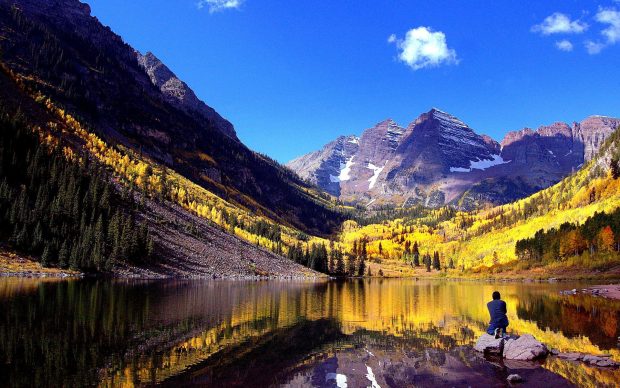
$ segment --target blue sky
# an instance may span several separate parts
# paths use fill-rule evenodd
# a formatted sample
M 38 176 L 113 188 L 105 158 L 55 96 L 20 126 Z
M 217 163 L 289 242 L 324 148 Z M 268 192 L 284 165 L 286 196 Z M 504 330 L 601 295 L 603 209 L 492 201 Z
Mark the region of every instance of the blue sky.
M 152 51 L 195 90 L 197 95 L 233 123 L 241 140 L 250 147 L 285 162 L 296 156 L 317 149 L 340 134 L 358 134 L 382 120 L 392 118 L 404 126 L 433 106 L 454 114 L 479 132 L 500 140 L 507 131 L 559 121 L 579 121 L 592 113 L 620 117 L 620 1 L 538 1 L 534 2 L 480 1 L 335 0 L 331 1 L 238 0 L 88 0 L 94 15 L 141 52 Z

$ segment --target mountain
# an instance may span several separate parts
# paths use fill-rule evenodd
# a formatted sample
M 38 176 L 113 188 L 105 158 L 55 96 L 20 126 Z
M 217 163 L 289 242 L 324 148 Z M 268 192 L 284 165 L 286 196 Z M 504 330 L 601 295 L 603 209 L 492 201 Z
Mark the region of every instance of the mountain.
M 605 140 L 620 123 L 620 119 L 592 116 L 572 125 L 556 123 L 533 130 L 528 128 L 509 132 L 500 144 L 487 136 L 478 134 L 471 128 L 453 115 L 434 108 L 420 116 L 405 128 L 388 119 L 364 131 L 359 139 L 353 136 L 339 138 L 319 150 L 292 160 L 286 165 L 306 179 L 346 202 L 361 202 L 367 205 L 392 204 L 421 204 L 434 207 L 452 203 L 464 209 L 472 209 L 485 204 L 502 204 L 524 197 L 559 181 L 591 158 Z
M 189 113 L 195 113 L 201 115 L 206 121 L 210 122 L 223 133 L 232 138 L 238 141 L 233 125 L 228 121 L 223 118 L 212 108 L 207 105 L 197 97 L 193 91 L 186 83 L 181 80 L 163 63 L 152 53 L 148 52 L 144 55 L 136 51 L 138 62 L 148 75 L 151 81 L 162 93 L 168 102 Z
M 336 196 L 340 196 L 340 182 L 347 180 L 352 163 L 351 158 L 359 150 L 359 139 L 355 136 L 341 136 L 326 145 L 322 149 L 300 157 L 288 164 L 288 166 L 297 172 L 302 178 L 310 180 L 329 193 Z
M 499 206 L 464 212 L 459 212 L 449 207 L 434 209 L 415 207 L 404 209 L 380 209 L 354 221 L 348 221 L 339 239 L 350 248 L 363 239 L 372 272 L 376 273 L 380 268 L 387 274 L 409 273 L 412 277 L 426 274 L 425 263 L 430 266 L 431 256 L 438 257 L 436 272 L 456 276 L 492 276 L 532 278 L 536 277 L 565 278 L 589 276 L 600 280 L 601 276 L 616 277 L 620 274 L 620 126 L 599 146 L 588 162 L 556 184 L 517 201 Z M 565 130 L 571 126 L 553 125 L 557 129 Z M 540 131 L 524 131 L 530 134 L 547 132 L 544 128 Z
M 276 222 L 316 235 L 330 235 L 342 217 L 331 206 L 327 198 L 274 161 L 249 149 L 238 140 L 230 123 L 196 97 L 192 90 L 152 54 L 141 55 L 91 15 L 89 6 L 76 0 L 0 0 L 0 46 L 3 64 L 29 89 L 51 100 L 109 145 L 131 150 L 175 171 L 232 204 L 265 216 Z
M 169 277 L 322 276 L 315 271 L 327 272 L 327 240 L 346 217 L 333 198 L 268 157 L 248 149 L 236 136 L 233 125 L 197 97 L 193 91 L 153 54 L 141 55 L 91 15 L 89 6 L 76 0 L 0 0 L 0 125 L 3 135 L 0 147 L 0 254 L 15 253 L 49 266 L 87 271 L 109 271 L 120 276 Z

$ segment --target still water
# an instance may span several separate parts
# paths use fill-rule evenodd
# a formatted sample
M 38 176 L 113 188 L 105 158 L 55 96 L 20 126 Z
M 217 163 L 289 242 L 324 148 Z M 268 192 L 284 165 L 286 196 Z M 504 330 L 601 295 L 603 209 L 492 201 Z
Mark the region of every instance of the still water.
M 552 357 L 538 363 L 489 362 L 471 350 L 471 346 L 484 330 L 488 317 L 485 305 L 494 290 L 498 289 L 508 304 L 509 333 L 530 333 L 550 347 L 565 351 L 610 354 L 619 362 L 620 302 L 587 296 L 560 296 L 559 290 L 580 286 L 575 284 L 509 283 L 490 283 L 380 279 L 334 282 L 268 281 L 165 281 L 157 282 L 94 280 L 60 281 L 0 278 L 0 386 L 139 386 L 150 385 L 181 386 L 316 386 L 320 387 L 483 386 L 505 386 L 506 375 L 517 372 L 526 378 L 526 386 L 620 386 L 620 371 L 597 368 Z

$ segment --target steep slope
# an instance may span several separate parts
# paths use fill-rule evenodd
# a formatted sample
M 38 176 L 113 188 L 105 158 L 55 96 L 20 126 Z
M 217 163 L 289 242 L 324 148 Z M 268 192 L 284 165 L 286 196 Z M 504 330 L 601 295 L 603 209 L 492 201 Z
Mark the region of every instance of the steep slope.
M 210 122 L 223 133 L 232 138 L 238 140 L 232 124 L 223 118 L 212 108 L 208 106 L 196 96 L 192 89 L 184 82 L 177 77 L 173 72 L 152 53 L 148 52 L 144 55 L 138 52 L 136 52 L 137 58 L 140 65 L 146 72 L 154 85 L 160 89 L 167 101 L 185 111 L 189 113 L 196 113 L 204 117 L 206 121 Z
M 592 116 L 571 125 L 560 123 L 540 127 L 535 131 L 528 128 L 508 133 L 500 145 L 486 135 L 479 135 L 459 119 L 437 109 L 431 109 L 403 129 L 389 119 L 363 132 L 358 147 L 347 154 L 349 164 L 340 163 L 342 172 L 346 166 L 347 180 L 329 180 L 326 171 L 317 167 L 317 160 L 329 160 L 335 156 L 333 147 L 325 147 L 320 151 L 303 156 L 289 163 L 288 167 L 308 178 L 314 183 L 346 201 L 375 205 L 383 204 L 408 205 L 420 204 L 435 207 L 452 204 L 462 209 L 474 209 L 489 204 L 501 204 L 519 199 L 554 184 L 583 165 L 620 123 L 620 119 Z M 328 174 L 336 175 L 333 170 L 334 165 Z M 303 160 L 303 167 L 298 163 Z
M 238 277 L 264 275 L 284 277 L 293 276 L 306 276 L 315 277 L 320 275 L 289 260 L 225 232 L 208 220 L 193 214 L 180 206 L 138 193 L 130 194 L 118 178 L 110 179 L 110 171 L 103 168 L 105 164 L 92 157 L 72 134 L 73 128 L 63 118 L 30 97 L 14 82 L 4 68 L 0 68 L 0 211 L 0 252 L 7 250 L 33 256 L 46 266 L 77 269 L 85 271 L 110 271 L 116 275 L 147 277 Z
M 76 0 L 0 0 L 0 47 L 2 51 L 2 62 L 31 88 L 49 98 L 90 128 L 108 144 L 127 147 L 171 168 L 237 206 L 249 209 L 286 225 L 291 225 L 313 234 L 329 234 L 342 218 L 331 208 L 330 201 L 289 171 L 268 158 L 251 151 L 228 133 L 232 130 L 223 119 L 192 98 L 193 93 L 160 65 L 158 69 L 144 68 L 139 64 L 135 51 L 118 36 L 91 16 L 89 6 Z M 149 75 L 149 71 L 164 78 L 156 78 L 154 85 Z
M 288 167 L 295 171 L 301 177 L 308 180 L 322 188 L 329 193 L 335 196 L 340 196 L 340 183 L 349 179 L 349 171 L 352 164 L 352 156 L 358 151 L 359 145 L 359 139 L 355 136 L 342 136 L 331 142 L 325 145 L 322 149 L 295 159 L 288 164 Z
M 439 206 L 453 200 L 455 187 L 458 192 L 463 183 L 456 179 L 452 181 L 446 178 L 452 173 L 487 167 L 503 162 L 499 156 L 499 145 L 487 137 L 479 135 L 460 120 L 451 115 L 433 108 L 430 112 L 423 114 L 408 126 L 404 139 L 397 149 L 393 162 L 386 177 L 390 182 L 393 192 L 403 192 L 409 194 L 408 199 L 409 203 L 421 202 L 429 206 Z

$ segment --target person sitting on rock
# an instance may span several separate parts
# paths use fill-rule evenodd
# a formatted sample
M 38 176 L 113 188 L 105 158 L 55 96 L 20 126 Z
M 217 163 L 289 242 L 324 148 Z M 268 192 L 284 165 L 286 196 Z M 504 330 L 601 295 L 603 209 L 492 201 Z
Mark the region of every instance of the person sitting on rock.
M 507 310 L 505 301 L 501 300 L 501 296 L 498 291 L 494 291 L 492 295 L 493 300 L 487 303 L 487 307 L 489 311 L 490 315 L 490 322 L 487 334 L 494 335 L 496 339 L 504 335 L 506 328 L 509 324 L 509 322 L 506 314 Z

